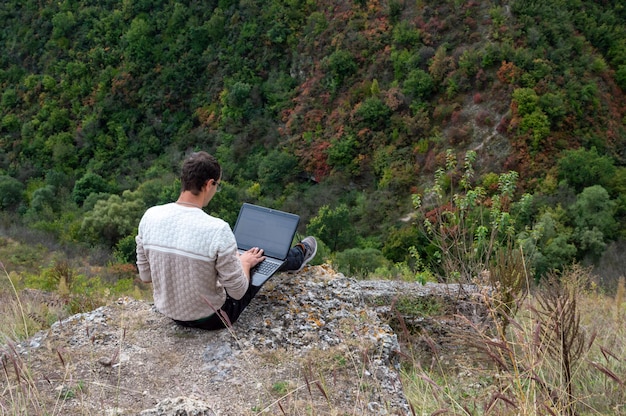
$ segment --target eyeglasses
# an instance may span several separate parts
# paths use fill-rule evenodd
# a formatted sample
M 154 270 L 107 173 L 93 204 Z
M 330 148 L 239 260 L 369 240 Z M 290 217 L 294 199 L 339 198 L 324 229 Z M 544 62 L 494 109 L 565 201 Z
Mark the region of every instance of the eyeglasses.
M 221 181 L 217 181 L 219 182 L 216 182 L 216 192 L 221 192 L 219 191 L 223 188 L 222 187 Z

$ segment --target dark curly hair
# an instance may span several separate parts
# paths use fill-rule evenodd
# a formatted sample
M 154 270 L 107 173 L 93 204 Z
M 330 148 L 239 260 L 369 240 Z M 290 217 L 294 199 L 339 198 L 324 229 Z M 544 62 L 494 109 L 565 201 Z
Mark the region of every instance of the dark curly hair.
M 216 158 L 204 151 L 200 151 L 191 154 L 184 162 L 182 167 L 181 178 L 182 191 L 189 191 L 196 195 L 200 192 L 202 188 L 208 180 L 212 179 L 218 181 L 221 176 L 221 168 Z

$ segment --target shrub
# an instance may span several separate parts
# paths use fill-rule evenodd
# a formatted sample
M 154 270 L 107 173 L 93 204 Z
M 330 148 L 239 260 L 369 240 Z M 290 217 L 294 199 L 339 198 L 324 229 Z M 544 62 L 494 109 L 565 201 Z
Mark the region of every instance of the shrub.
M 2 210 L 15 207 L 18 203 L 22 201 L 22 195 L 24 188 L 23 184 L 18 180 L 10 176 L 6 175 L 0 175 L 0 208 Z
M 622 91 L 626 91 L 626 64 L 624 65 L 620 65 L 617 70 L 615 74 L 615 78 L 617 83 L 622 90 Z
M 97 201 L 93 209 L 85 214 L 81 228 L 81 231 L 87 241 L 105 243 L 111 247 L 118 243 L 121 238 L 135 233 L 141 217 L 145 210 L 145 206 L 141 198 L 137 192 L 125 191 L 122 196 L 114 195 L 110 196 L 108 200 L 101 200 Z
M 374 130 L 382 130 L 388 126 L 390 120 L 391 110 L 382 100 L 377 97 L 369 97 L 355 107 L 355 120 L 366 127 L 368 127 Z
M 103 193 L 110 192 L 110 188 L 104 178 L 98 174 L 91 172 L 89 172 L 76 181 L 72 194 L 74 200 L 78 205 L 82 205 L 86 198 L 93 193 Z
M 136 263 L 136 248 L 135 235 L 134 233 L 119 240 L 115 247 L 113 255 L 116 260 L 120 263 Z
M 423 100 L 427 99 L 431 94 L 435 88 L 435 84 L 432 77 L 427 72 L 420 69 L 413 69 L 408 75 L 403 84 L 403 92 L 407 95 L 416 99 Z
M 540 150 L 540 145 L 543 140 L 549 136 L 550 132 L 550 122 L 546 114 L 545 114 L 539 109 L 537 109 L 531 113 L 524 116 L 519 125 L 521 133 L 531 133 L 532 140 L 531 143 L 531 150 L 536 151 Z
M 616 235 L 617 223 L 614 217 L 616 203 L 611 201 L 607 191 L 602 186 L 596 185 L 584 189 L 577 197 L 576 201 L 570 208 L 570 213 L 575 229 L 575 235 L 581 250 L 588 253 L 597 258 L 601 256 L 606 247 L 606 242 L 610 240 Z
M 372 248 L 352 248 L 336 253 L 335 260 L 336 269 L 345 275 L 366 278 L 377 269 L 387 265 L 387 261 L 380 250 Z
M 311 218 L 307 227 L 307 233 L 316 236 L 324 242 L 332 251 L 336 251 L 340 248 L 352 247 L 354 240 L 354 228 L 350 219 L 350 211 L 346 204 L 340 204 L 334 209 L 327 205 L 321 207 L 315 217 Z
M 355 164 L 354 161 L 358 151 L 358 142 L 353 135 L 345 135 L 339 138 L 332 140 L 331 145 L 327 150 L 328 156 L 328 165 L 338 168 L 345 168 L 351 171 Z
M 393 41 L 397 46 L 409 49 L 413 49 L 420 41 L 421 35 L 419 29 L 413 28 L 407 20 L 403 20 L 394 27 L 392 34 Z
M 297 158 L 291 153 L 281 150 L 273 150 L 265 157 L 261 161 L 258 166 L 257 174 L 259 179 L 259 183 L 262 185 L 263 189 L 271 193 L 285 188 L 283 187 L 293 180 L 297 172 L 298 162 Z
M 537 108 L 539 102 L 539 98 L 534 90 L 530 88 L 518 88 L 513 91 L 513 101 L 517 104 L 517 108 L 518 114 L 522 117 L 533 113 Z
M 615 175 L 616 169 L 614 165 L 613 159 L 608 156 L 600 155 L 595 147 L 588 150 L 583 148 L 565 151 L 562 157 L 557 161 L 558 177 L 559 180 L 566 180 L 568 185 L 574 188 L 577 192 L 581 192 L 584 188 L 595 185 L 607 186 L 612 182 Z
M 351 53 L 345 50 L 337 50 L 328 57 L 328 67 L 334 88 L 337 88 L 342 85 L 345 79 L 355 74 L 358 68 L 355 58 Z
M 499 248 L 507 246 L 515 234 L 515 221 L 510 212 L 517 183 L 518 173 L 513 171 L 498 176 L 498 192 L 489 197 L 484 187 L 472 185 L 474 173 L 473 164 L 477 154 L 472 151 L 466 153 L 463 172 L 457 180 L 457 158 L 449 149 L 446 154 L 446 169 L 441 168 L 435 173 L 434 185 L 424 192 L 424 201 L 419 193 L 413 196 L 414 205 L 418 212 L 418 225 L 431 244 L 437 251 L 430 261 L 437 259 L 443 274 L 442 281 L 457 280 L 467 283 L 471 281 L 490 267 Z M 422 202 L 428 200 L 428 205 Z

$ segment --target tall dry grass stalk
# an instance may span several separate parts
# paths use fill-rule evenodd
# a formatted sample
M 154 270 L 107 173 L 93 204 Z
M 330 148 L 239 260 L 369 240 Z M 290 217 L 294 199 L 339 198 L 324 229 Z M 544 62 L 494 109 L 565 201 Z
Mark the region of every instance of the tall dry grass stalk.
M 619 278 L 615 298 L 615 322 L 622 322 L 624 315 L 624 311 L 622 305 L 626 299 L 626 287 L 625 280 L 624 276 Z
M 2 268 L 3 273 L 7 280 L 12 291 L 13 296 L 15 297 L 14 301 L 18 308 L 19 312 L 17 318 L 20 318 L 23 324 L 24 332 L 25 337 L 28 337 L 28 327 L 26 319 L 26 314 L 16 287 L 14 283 L 2 262 L 0 262 L 0 268 Z M 4 341 L 3 340 L 5 334 L 0 334 L 1 336 L 0 341 Z
M 465 320 L 465 328 L 454 333 L 452 345 L 447 347 L 437 345 L 437 364 L 427 368 L 420 367 L 418 357 L 413 358 L 414 365 L 403 374 L 408 397 L 418 414 L 472 415 L 477 414 L 506 415 L 626 415 L 626 391 L 624 383 L 626 347 L 623 341 L 626 337 L 626 329 L 623 322 L 614 319 L 613 309 L 617 300 L 604 296 L 594 289 L 588 270 L 574 265 L 561 274 L 552 276 L 550 282 L 535 288 L 521 306 L 516 316 L 510 316 L 506 337 L 500 337 L 499 332 L 494 326 Z
M 593 343 L 593 337 L 588 335 L 580 323 L 580 309 L 578 303 L 582 293 L 587 289 L 591 281 L 588 271 L 578 266 L 573 266 L 561 275 L 554 272 L 547 275 L 541 283 L 536 295 L 536 305 L 532 307 L 537 325 L 534 344 L 538 354 L 547 354 L 548 358 L 558 364 L 558 384 L 563 387 L 564 392 L 556 393 L 556 389 L 552 389 L 552 400 L 563 410 L 563 414 L 574 415 L 576 401 L 574 393 L 573 374 L 579 366 L 581 359 L 589 350 Z M 590 342 L 585 342 L 590 338 Z

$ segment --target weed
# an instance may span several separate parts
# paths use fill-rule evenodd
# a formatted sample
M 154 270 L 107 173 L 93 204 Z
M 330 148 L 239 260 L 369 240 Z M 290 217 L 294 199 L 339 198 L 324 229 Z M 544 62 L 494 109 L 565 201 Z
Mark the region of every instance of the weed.
M 401 314 L 405 316 L 407 315 L 412 316 L 430 316 L 439 314 L 443 307 L 439 299 L 431 296 L 425 297 L 409 297 L 399 296 L 392 303 L 392 310 L 394 309 Z
M 402 373 L 407 397 L 415 410 L 428 413 L 444 412 L 448 414 L 511 414 L 528 415 L 545 414 L 562 415 L 585 414 L 612 414 L 623 415 L 626 396 L 623 386 L 624 363 L 619 360 L 625 350 L 621 340 L 626 334 L 622 323 L 616 321 L 610 312 L 614 300 L 599 297 L 594 293 L 588 270 L 574 266 L 559 274 L 554 274 L 530 294 L 516 315 L 508 316 L 508 332 L 496 331 L 496 337 L 491 326 L 466 321 L 465 329 L 454 332 L 452 344 L 462 347 L 463 354 L 452 356 L 448 348 L 431 343 L 433 350 L 433 362 L 429 368 L 423 368 L 420 363 L 420 351 L 412 351 L 406 355 Z M 492 315 L 496 317 L 500 311 L 492 310 Z M 490 301 L 488 305 L 497 306 L 498 302 Z M 413 337 L 413 345 L 417 345 L 417 338 Z M 492 295 L 499 296 L 495 290 Z
M 288 392 L 289 386 L 289 382 L 285 381 L 277 381 L 279 382 L 275 382 L 272 386 L 272 391 L 280 395 L 284 395 Z

